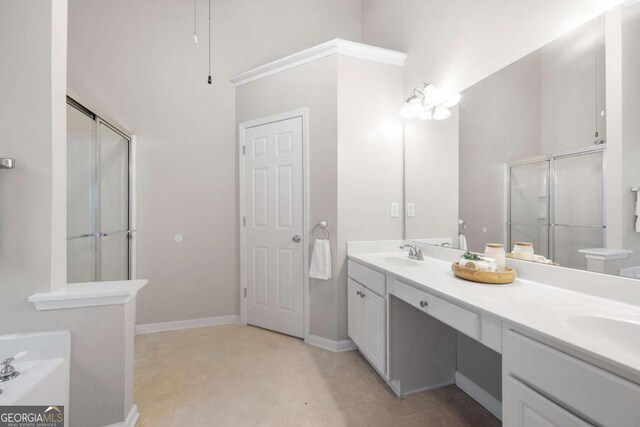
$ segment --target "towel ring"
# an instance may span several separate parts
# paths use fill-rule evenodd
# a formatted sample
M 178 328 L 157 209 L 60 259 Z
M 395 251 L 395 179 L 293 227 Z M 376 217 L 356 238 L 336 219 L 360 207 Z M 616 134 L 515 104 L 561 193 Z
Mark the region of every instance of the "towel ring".
M 325 220 L 321 220 L 320 223 L 316 224 L 313 228 L 312 234 L 315 239 L 319 239 L 328 240 L 330 235 L 328 226 L 328 222 Z

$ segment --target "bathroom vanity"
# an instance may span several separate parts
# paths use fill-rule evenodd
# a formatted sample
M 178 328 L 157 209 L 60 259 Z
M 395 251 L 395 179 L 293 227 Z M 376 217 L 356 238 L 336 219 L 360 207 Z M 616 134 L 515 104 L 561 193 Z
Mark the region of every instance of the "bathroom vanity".
M 552 425 L 559 426 L 638 426 L 640 422 L 640 307 L 565 288 L 520 278 L 510 285 L 485 285 L 457 279 L 451 272 L 451 262 L 458 254 L 452 250 L 425 247 L 425 260 L 408 260 L 406 252 L 384 250 L 380 244 L 374 245 L 378 251 L 367 251 L 365 243 L 350 243 L 348 269 L 348 307 L 349 335 L 361 352 L 399 396 L 455 383 L 504 421 L 505 426 Z M 456 370 L 456 334 L 462 334 L 500 354 L 502 362 L 502 404 Z

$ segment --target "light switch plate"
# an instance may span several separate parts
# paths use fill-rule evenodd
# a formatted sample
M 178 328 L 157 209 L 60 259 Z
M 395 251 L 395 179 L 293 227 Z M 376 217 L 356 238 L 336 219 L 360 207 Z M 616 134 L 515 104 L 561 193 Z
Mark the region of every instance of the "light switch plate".
M 407 217 L 413 218 L 414 216 L 415 218 L 415 203 L 407 203 Z
M 391 215 L 392 218 L 396 218 L 399 217 L 399 204 L 397 203 L 391 203 L 391 207 L 390 211 Z

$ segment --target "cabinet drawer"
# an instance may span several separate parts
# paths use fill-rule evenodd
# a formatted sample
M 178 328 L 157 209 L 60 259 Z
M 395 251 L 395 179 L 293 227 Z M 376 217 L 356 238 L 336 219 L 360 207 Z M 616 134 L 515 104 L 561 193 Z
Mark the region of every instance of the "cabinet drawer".
M 401 282 L 395 279 L 393 289 L 393 294 L 397 297 L 463 333 L 477 340 L 478 334 L 479 315 L 473 312 Z
M 506 330 L 503 342 L 503 363 L 506 370 L 559 403 L 574 413 L 601 425 L 612 426 L 638 426 L 640 422 L 640 386 L 532 339 L 512 330 Z
M 534 391 L 513 377 L 509 375 L 505 377 L 503 393 L 505 400 L 505 404 L 503 407 L 503 421 L 504 426 L 519 427 L 551 426 L 556 427 L 590 427 L 590 425 Z
M 348 260 L 348 276 L 354 280 L 368 288 L 379 295 L 385 296 L 386 292 L 385 275 L 379 272 L 352 261 Z

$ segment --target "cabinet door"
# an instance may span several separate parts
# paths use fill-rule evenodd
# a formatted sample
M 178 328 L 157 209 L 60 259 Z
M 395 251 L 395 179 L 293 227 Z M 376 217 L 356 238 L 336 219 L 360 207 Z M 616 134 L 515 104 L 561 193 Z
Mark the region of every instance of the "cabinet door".
M 348 282 L 348 335 L 357 346 L 362 349 L 364 343 L 363 338 L 363 311 L 362 306 L 363 304 L 361 296 L 360 296 L 363 290 L 363 287 L 351 279 L 349 277 Z
M 363 308 L 364 314 L 365 353 L 371 362 L 381 373 L 386 374 L 386 306 L 385 299 L 364 288 Z
M 531 389 L 524 384 L 513 377 L 509 375 L 505 377 L 503 396 L 504 396 L 503 415 L 503 422 L 505 426 L 520 427 L 586 427 L 592 425 L 585 422 Z

